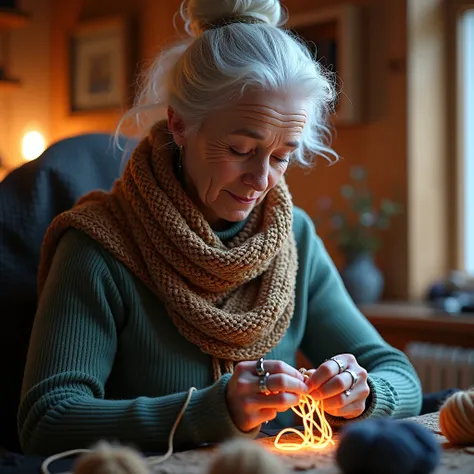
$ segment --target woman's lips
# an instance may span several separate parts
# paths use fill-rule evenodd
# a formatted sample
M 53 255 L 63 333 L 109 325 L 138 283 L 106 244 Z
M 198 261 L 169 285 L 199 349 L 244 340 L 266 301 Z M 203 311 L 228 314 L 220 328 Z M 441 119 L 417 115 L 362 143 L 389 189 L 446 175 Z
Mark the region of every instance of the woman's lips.
M 250 204 L 256 201 L 258 199 L 256 198 L 246 198 L 239 196 L 236 195 L 230 192 L 228 193 L 237 201 L 242 204 Z

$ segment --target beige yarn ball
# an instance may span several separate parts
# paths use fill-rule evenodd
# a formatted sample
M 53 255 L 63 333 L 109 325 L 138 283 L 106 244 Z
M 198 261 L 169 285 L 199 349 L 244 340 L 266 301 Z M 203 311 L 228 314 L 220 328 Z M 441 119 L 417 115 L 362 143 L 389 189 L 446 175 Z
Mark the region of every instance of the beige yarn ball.
M 468 389 L 470 390 L 457 392 L 447 399 L 441 408 L 439 418 L 440 427 L 443 434 L 452 444 L 474 444 L 474 388 Z
M 283 463 L 274 455 L 267 450 L 264 446 L 253 441 L 245 439 L 235 439 L 223 444 L 209 470 L 209 474 L 287 474 L 288 472 L 285 468 Z
M 149 474 L 149 470 L 144 460 L 138 452 L 128 447 L 118 446 L 113 446 L 105 442 L 101 442 L 94 448 L 92 452 L 83 455 L 75 462 L 73 470 L 74 474 Z

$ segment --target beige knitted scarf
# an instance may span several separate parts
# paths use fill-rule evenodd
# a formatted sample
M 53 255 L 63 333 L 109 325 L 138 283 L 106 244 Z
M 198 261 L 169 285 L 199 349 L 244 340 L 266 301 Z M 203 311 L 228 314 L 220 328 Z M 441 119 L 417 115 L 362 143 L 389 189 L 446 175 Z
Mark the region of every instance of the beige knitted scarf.
M 74 208 L 56 217 L 48 229 L 43 244 L 40 262 L 38 287 L 41 294 L 59 240 L 67 229 L 73 227 L 89 235 L 123 263 L 165 303 L 170 317 L 182 335 L 204 352 L 213 356 L 214 375 L 217 380 L 223 372 L 232 372 L 234 362 L 254 359 L 266 355 L 283 337 L 293 316 L 297 265 L 297 254 L 292 229 L 292 200 L 284 180 L 269 192 L 262 204 L 253 210 L 244 227 L 233 240 L 225 244 L 218 238 L 184 190 L 175 174 L 176 148 L 164 122 L 156 125 L 147 138 L 143 139 L 133 153 L 120 180 L 116 182 L 111 192 L 95 191 L 81 198 Z

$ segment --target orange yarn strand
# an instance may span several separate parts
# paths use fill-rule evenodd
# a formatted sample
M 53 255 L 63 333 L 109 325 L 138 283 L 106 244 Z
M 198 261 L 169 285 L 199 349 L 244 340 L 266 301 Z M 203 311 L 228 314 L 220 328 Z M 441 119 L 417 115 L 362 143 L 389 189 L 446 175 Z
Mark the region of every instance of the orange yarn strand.
M 294 428 L 286 428 L 279 432 L 275 439 L 274 444 L 276 448 L 286 451 L 297 451 L 305 448 L 316 449 L 322 449 L 331 444 L 334 444 L 332 429 L 325 417 L 323 401 L 315 399 L 308 395 L 301 395 L 298 407 L 292 407 L 293 412 L 302 418 L 304 431 L 302 432 Z M 294 434 L 301 438 L 301 443 L 281 441 L 282 436 L 290 433 Z M 301 370 L 306 378 L 307 376 L 302 369 Z

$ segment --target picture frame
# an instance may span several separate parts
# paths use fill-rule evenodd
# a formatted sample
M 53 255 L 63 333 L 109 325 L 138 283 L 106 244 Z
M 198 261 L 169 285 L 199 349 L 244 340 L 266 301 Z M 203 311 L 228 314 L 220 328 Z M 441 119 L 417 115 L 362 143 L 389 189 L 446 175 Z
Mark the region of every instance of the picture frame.
M 362 47 L 361 10 L 360 6 L 348 4 L 331 7 L 314 9 L 300 14 L 290 15 L 288 27 L 307 43 L 310 50 L 321 64 L 336 74 L 337 79 L 338 99 L 334 121 L 335 125 L 350 125 L 359 123 L 363 120 L 362 73 Z
M 119 109 L 126 107 L 128 95 L 130 52 L 129 47 L 129 29 L 126 21 L 120 17 L 93 20 L 78 26 L 71 35 L 70 46 L 70 109 L 71 113 Z

